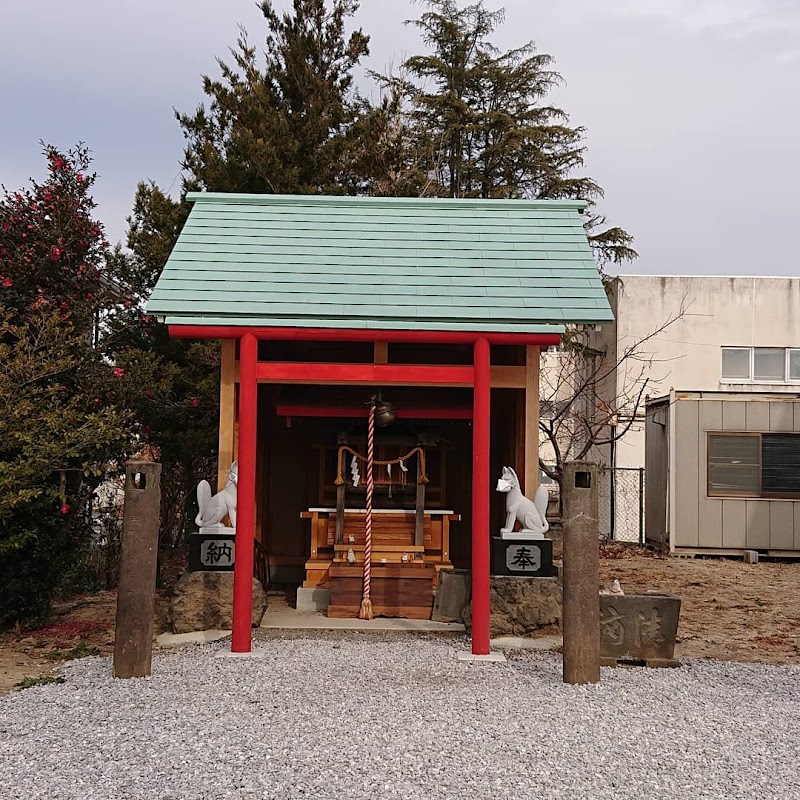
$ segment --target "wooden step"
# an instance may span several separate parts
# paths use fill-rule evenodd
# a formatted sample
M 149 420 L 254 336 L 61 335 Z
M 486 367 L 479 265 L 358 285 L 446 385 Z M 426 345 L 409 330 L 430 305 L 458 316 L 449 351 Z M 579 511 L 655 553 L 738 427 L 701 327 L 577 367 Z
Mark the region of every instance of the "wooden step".
M 435 572 L 433 565 L 396 563 L 372 565 L 371 574 L 371 598 L 374 615 L 393 616 L 429 620 L 433 602 L 433 579 Z M 360 607 L 363 591 L 363 566 L 333 563 L 329 572 L 329 584 L 331 591 L 331 600 L 328 610 L 328 617 L 356 617 Z

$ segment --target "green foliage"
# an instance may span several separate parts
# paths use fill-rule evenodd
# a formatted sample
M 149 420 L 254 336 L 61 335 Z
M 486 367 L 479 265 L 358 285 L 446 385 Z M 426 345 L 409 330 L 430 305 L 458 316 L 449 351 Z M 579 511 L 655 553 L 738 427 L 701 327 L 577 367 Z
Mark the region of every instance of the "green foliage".
M 170 198 L 154 185 L 142 183 L 138 186 L 128 237 L 129 253 L 116 250 L 109 262 L 109 268 L 116 282 L 123 287 L 127 300 L 108 317 L 101 347 L 107 360 L 114 363 L 114 389 L 117 402 L 132 412 L 136 421 L 135 430 L 139 444 L 153 447 L 162 465 L 161 544 L 170 548 L 180 543 L 191 520 L 185 503 L 200 478 L 208 478 L 216 469 L 217 427 L 219 408 L 219 345 L 215 342 L 194 342 L 170 338 L 166 326 L 143 312 L 142 308 L 157 280 L 186 218 L 188 205 Z
M 64 684 L 66 681 L 65 677 L 44 675 L 45 676 L 27 677 L 15 684 L 15 688 L 25 689 L 52 684 Z
M 102 228 L 93 218 L 88 153 L 82 146 L 65 154 L 46 146 L 49 173 L 46 181 L 13 193 L 5 191 L 0 201 L 0 388 L 0 626 L 23 618 L 44 616 L 63 571 L 70 566 L 91 535 L 85 511 L 94 488 L 129 445 L 130 414 L 117 405 L 111 389 L 113 371 L 93 345 L 96 319 L 111 297 L 105 273 L 105 249 Z
M 32 621 L 43 621 L 49 612 L 51 601 L 65 574 L 80 557 L 90 538 L 90 532 L 83 513 L 71 506 L 67 509 L 65 504 L 58 506 L 58 499 L 43 495 L 28 502 L 8 519 L 0 529 L 0 629 L 21 620 Z

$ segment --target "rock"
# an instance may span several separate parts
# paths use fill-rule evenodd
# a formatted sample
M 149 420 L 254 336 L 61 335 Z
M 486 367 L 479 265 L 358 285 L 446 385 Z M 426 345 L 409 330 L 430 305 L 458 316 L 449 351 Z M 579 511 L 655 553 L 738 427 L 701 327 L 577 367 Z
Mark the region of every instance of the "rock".
M 491 599 L 490 637 L 530 635 L 539 631 L 560 625 L 562 616 L 562 587 L 558 578 L 524 578 L 512 576 L 491 576 Z M 469 631 L 471 628 L 471 606 L 467 604 L 462 613 L 463 621 Z
M 174 632 L 179 634 L 213 629 L 230 630 L 232 626 L 232 613 L 234 572 L 201 572 L 185 572 L 175 587 L 175 594 L 170 604 L 169 619 Z M 252 625 L 257 626 L 260 622 L 267 607 L 267 596 L 259 579 L 252 578 L 253 594 Z
M 470 571 L 461 569 L 442 569 L 439 574 L 439 580 L 431 620 L 436 622 L 461 623 L 463 610 L 470 600 Z

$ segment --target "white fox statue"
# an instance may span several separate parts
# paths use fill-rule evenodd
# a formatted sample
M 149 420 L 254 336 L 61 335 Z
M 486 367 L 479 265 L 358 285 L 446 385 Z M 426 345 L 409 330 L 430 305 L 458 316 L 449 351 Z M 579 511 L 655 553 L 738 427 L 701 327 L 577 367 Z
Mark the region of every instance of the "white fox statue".
M 550 529 L 546 517 L 546 513 L 548 501 L 548 492 L 543 486 L 539 486 L 535 492 L 533 500 L 526 498 L 521 491 L 518 478 L 515 472 L 511 467 L 505 466 L 497 485 L 496 490 L 507 494 L 506 501 L 506 509 L 507 515 L 505 527 L 501 529 L 501 538 L 541 538 Z M 514 534 L 514 526 L 518 519 L 523 529 Z
M 229 469 L 226 486 L 213 497 L 209 481 L 203 480 L 197 485 L 197 496 L 199 512 L 195 520 L 201 533 L 211 529 L 216 530 L 234 530 L 236 525 L 237 493 L 237 484 L 238 466 L 237 462 L 233 462 Z M 225 516 L 229 517 L 233 528 L 226 529 L 222 523 Z

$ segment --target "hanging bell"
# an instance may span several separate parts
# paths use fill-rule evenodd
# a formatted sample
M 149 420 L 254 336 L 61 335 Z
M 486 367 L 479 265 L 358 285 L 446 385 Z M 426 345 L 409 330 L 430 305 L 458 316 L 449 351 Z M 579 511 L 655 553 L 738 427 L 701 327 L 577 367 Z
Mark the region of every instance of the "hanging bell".
M 375 412 L 375 424 L 380 427 L 385 427 L 394 423 L 396 418 L 394 408 L 390 403 L 382 400 L 376 403 Z

